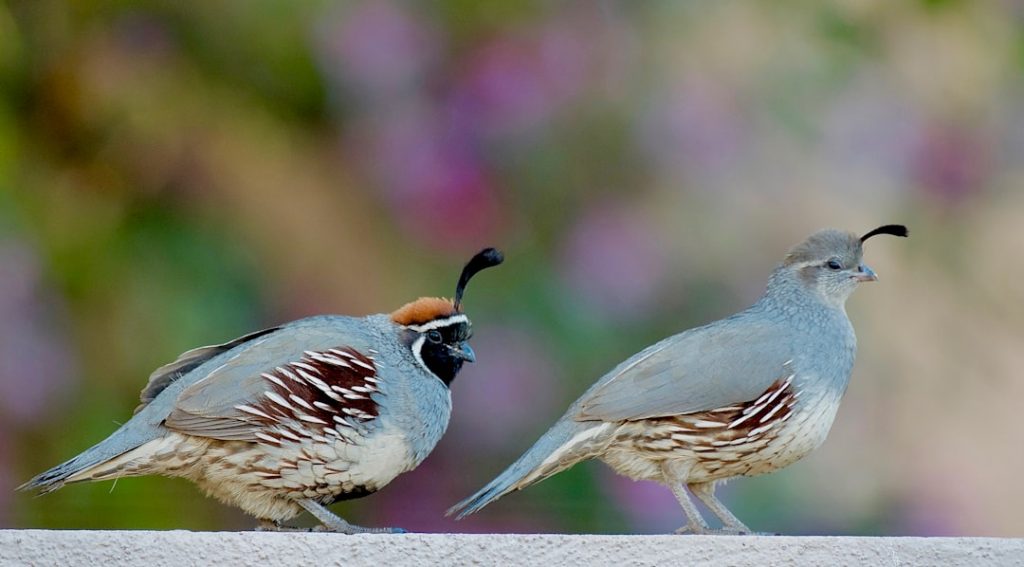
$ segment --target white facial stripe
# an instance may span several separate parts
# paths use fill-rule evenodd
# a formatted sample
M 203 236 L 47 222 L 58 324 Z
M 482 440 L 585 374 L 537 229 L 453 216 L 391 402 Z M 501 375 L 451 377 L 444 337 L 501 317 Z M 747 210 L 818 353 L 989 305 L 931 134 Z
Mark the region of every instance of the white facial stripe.
M 430 330 L 448 326 L 457 323 L 468 323 L 469 321 L 467 316 L 463 314 L 459 314 L 443 319 L 434 320 L 421 325 L 408 325 L 407 328 L 417 332 L 424 333 Z
M 816 261 L 809 261 L 799 262 L 789 265 L 793 269 L 797 269 L 797 270 L 812 266 L 821 266 L 823 262 L 815 260 Z
M 423 360 L 421 355 L 421 351 L 426 339 L 425 335 L 417 338 L 411 346 L 411 350 L 415 359 L 420 366 L 425 370 L 432 373 Z
M 825 266 L 828 260 L 822 261 L 814 260 L 816 261 L 807 261 L 795 263 L 790 265 L 790 268 L 796 270 L 802 269 L 808 267 L 820 267 Z

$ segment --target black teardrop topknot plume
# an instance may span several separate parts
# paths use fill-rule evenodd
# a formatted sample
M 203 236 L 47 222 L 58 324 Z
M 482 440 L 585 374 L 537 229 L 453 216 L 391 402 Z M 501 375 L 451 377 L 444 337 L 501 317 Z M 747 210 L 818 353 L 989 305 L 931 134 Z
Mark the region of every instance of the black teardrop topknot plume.
M 882 226 L 870 231 L 859 238 L 862 243 L 869 238 L 876 235 L 885 234 L 901 237 L 908 237 L 909 231 L 905 225 L 891 224 Z
M 453 303 L 456 311 L 461 311 L 461 301 L 468 281 L 477 273 L 482 270 L 499 265 L 503 262 L 504 258 L 502 253 L 494 248 L 487 248 L 474 255 L 465 266 L 461 274 L 457 284 Z

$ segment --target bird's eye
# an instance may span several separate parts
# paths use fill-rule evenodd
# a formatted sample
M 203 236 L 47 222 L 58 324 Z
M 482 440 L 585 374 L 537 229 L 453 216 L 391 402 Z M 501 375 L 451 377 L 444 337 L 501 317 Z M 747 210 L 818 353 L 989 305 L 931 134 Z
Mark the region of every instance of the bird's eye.
M 435 343 L 442 343 L 442 336 L 440 332 L 436 330 L 432 330 L 427 333 L 427 337 L 430 342 Z
M 842 266 L 838 260 L 832 259 L 827 262 L 827 267 L 832 270 L 839 270 L 843 267 Z

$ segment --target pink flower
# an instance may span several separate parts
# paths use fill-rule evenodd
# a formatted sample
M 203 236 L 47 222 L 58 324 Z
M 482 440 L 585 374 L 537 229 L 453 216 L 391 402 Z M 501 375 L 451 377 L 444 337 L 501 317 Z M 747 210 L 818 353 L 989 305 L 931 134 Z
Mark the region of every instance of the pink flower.
M 328 15 L 317 33 L 321 64 L 328 76 L 367 96 L 374 96 L 383 92 L 392 92 L 408 86 L 423 75 L 436 56 L 438 49 L 437 35 L 431 27 L 425 24 L 425 18 L 410 13 L 405 5 L 383 1 L 377 2 L 357 3 Z
M 480 363 L 466 366 L 452 386 L 456 406 L 449 435 L 457 439 L 461 452 L 485 452 L 506 450 L 510 453 L 524 449 L 525 436 L 536 433 L 536 423 L 553 423 L 567 400 L 562 373 L 555 365 L 545 344 L 538 340 L 534 332 L 510 325 L 491 325 L 476 328 L 473 344 Z
M 665 275 L 665 254 L 649 225 L 648 219 L 642 212 L 628 209 L 620 205 L 607 203 L 591 208 L 571 227 L 561 251 L 562 275 L 566 289 L 575 296 L 579 296 L 597 313 L 620 319 L 631 319 L 640 317 L 655 307 L 659 298 L 658 293 Z
M 53 308 L 60 303 L 46 290 L 38 260 L 33 251 L 19 241 L 0 239 L 0 264 L 3 268 L 3 275 L 0 279 L 0 416 L 4 425 L 43 421 L 60 407 L 60 402 L 69 400 L 74 365 L 70 351 L 68 338 L 62 331 L 67 326 L 60 318 L 61 313 Z
M 640 533 L 670 533 L 686 523 L 685 515 L 671 491 L 663 485 L 652 481 L 637 481 L 615 474 L 611 469 L 604 467 L 599 476 L 603 490 L 626 516 L 633 530 Z
M 671 171 L 683 168 L 688 173 L 711 175 L 723 174 L 735 165 L 744 146 L 748 133 L 739 106 L 734 99 L 734 95 L 725 86 L 703 77 L 692 76 L 656 96 L 645 114 L 639 122 L 640 143 L 657 163 Z
M 976 132 L 951 125 L 934 124 L 922 130 L 910 167 L 910 175 L 927 193 L 948 204 L 957 204 L 982 190 L 991 169 L 986 140 Z
M 486 242 L 494 239 L 504 225 L 495 182 L 464 133 L 450 127 L 422 106 L 410 105 L 376 117 L 378 121 L 369 122 L 364 132 L 367 148 L 359 148 L 367 157 L 370 173 L 378 183 L 399 224 L 409 233 L 433 246 L 463 250 L 465 242 Z

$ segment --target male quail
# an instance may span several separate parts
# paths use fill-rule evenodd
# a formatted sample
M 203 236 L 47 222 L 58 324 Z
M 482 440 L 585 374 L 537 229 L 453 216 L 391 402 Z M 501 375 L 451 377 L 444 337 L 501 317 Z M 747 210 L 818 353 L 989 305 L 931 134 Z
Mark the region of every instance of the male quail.
M 379 490 L 402 473 L 414 469 L 430 453 L 446 429 L 451 411 L 450 384 L 465 361 L 473 362 L 470 321 L 462 311 L 461 300 L 467 282 L 476 272 L 503 262 L 500 252 L 487 248 L 468 261 L 458 280 L 454 300 L 423 297 L 391 313 L 363 317 L 315 316 L 244 336 L 228 343 L 191 350 L 152 374 L 133 417 L 106 439 L 72 459 L 33 478 L 19 488 L 51 492 L 67 483 L 152 474 L 188 478 L 209 494 L 260 519 L 263 529 L 281 529 L 280 522 L 295 517 L 305 508 L 323 524 L 318 529 L 348 533 L 387 533 L 402 530 L 363 528 L 351 525 L 324 507 L 335 501 L 361 497 Z
M 824 442 L 848 383 L 855 356 L 856 340 L 844 303 L 860 282 L 876 281 L 876 274 L 862 262 L 862 243 L 877 234 L 908 236 L 905 226 L 888 224 L 859 237 L 851 233 L 830 229 L 819 231 L 791 249 L 770 277 L 765 293 L 753 306 L 733 316 L 669 337 L 629 358 L 599 380 L 527 452 L 488 485 L 447 512 L 463 518 L 510 492 L 528 487 L 583 460 L 598 458 L 626 477 L 657 481 L 671 488 L 689 522 L 676 533 L 709 533 L 708 527 L 688 495 L 687 488 L 719 518 L 725 527 L 719 533 L 746 533 L 750 531 L 714 496 L 715 483 L 731 478 L 768 473 L 797 461 Z

